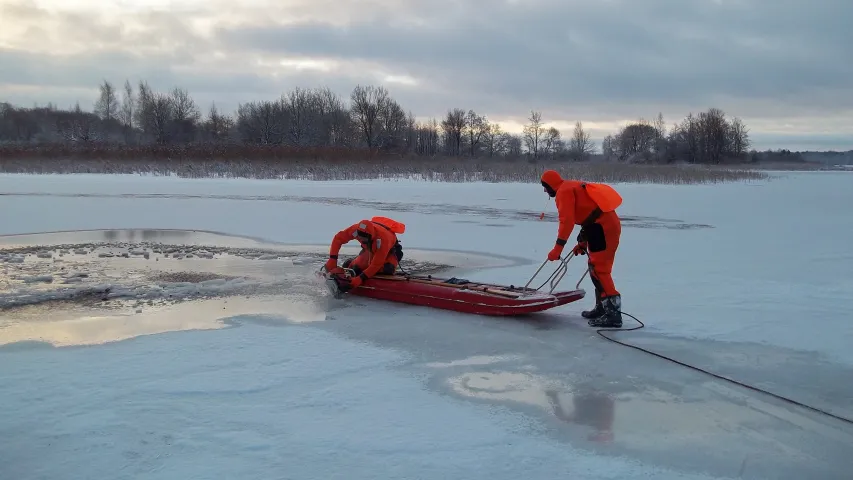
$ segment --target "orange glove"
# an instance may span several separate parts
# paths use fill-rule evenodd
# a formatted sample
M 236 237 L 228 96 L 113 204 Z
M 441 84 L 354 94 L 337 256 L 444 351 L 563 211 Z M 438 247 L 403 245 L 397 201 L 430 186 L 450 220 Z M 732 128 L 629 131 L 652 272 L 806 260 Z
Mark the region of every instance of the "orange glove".
M 549 252 L 548 256 L 548 260 L 550 261 L 554 261 L 560 259 L 560 256 L 563 250 L 563 246 L 559 245 L 555 245 L 553 249 Z
M 584 255 L 586 254 L 587 246 L 586 242 L 580 242 L 573 248 L 572 253 L 575 255 Z
M 337 260 L 333 258 L 329 258 L 325 264 L 325 267 L 327 271 L 331 272 L 335 269 L 337 268 Z
M 362 278 L 359 276 L 355 276 L 350 279 L 350 284 L 351 288 L 356 288 L 362 284 Z

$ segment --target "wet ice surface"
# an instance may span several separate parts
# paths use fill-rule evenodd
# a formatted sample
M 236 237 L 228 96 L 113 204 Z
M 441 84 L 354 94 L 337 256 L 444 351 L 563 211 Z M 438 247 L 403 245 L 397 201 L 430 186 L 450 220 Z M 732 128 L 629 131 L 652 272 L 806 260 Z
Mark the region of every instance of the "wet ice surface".
M 423 389 L 420 379 L 412 376 L 409 355 L 362 343 L 341 341 L 336 335 L 299 326 L 280 328 L 252 324 L 215 334 L 186 332 L 85 349 L 73 348 L 48 353 L 35 348 L 4 354 L 16 358 L 15 366 L 4 365 L 4 383 L 16 385 L 13 391 L 3 388 L 3 400 L 21 402 L 15 409 L 0 410 L 4 478 L 283 478 L 306 479 L 351 478 L 566 478 L 614 479 L 638 477 L 675 478 L 669 470 L 610 455 L 594 456 L 584 452 L 584 447 L 555 441 L 526 417 L 498 407 L 482 407 L 442 397 Z M 705 475 L 687 474 L 676 478 L 703 479 Z
M 282 248 L 238 248 L 223 246 L 197 246 L 162 244 L 151 242 L 130 243 L 126 242 L 99 242 L 11 248 L 0 249 L 0 263 L 6 263 L 0 281 L 0 308 L 40 302 L 49 299 L 70 299 L 83 293 L 112 289 L 103 295 L 110 298 L 186 298 L 193 294 L 203 295 L 225 293 L 239 293 L 240 289 L 256 292 L 274 289 L 293 288 L 310 277 L 309 273 L 317 270 L 327 256 L 321 247 L 311 248 L 295 246 L 289 251 Z M 409 261 L 410 268 L 417 273 L 437 271 L 448 266 L 433 263 Z M 16 237 L 16 243 L 28 238 L 37 239 L 39 235 Z M 285 280 L 285 285 L 277 284 L 277 280 Z M 72 237 L 76 233 L 63 234 Z M 64 235 L 54 234 L 43 237 Z
M 4 310 L 0 334 L 16 333 L 15 341 L 0 349 L 0 401 L 10 407 L 0 413 L 1 451 L 13 460 L 0 463 L 3 478 L 85 477 L 146 478 L 500 478 L 848 478 L 853 432 L 849 425 L 601 339 L 578 316 L 586 301 L 528 319 L 482 318 L 353 298 L 337 303 L 300 283 L 321 260 L 333 231 L 406 198 L 406 202 L 445 207 L 393 215 L 409 225 L 403 242 L 419 261 L 456 266 L 452 274 L 507 283 L 525 281 L 551 246 L 554 223 L 519 221 L 512 212 L 539 212 L 543 205 L 535 185 L 322 185 L 293 182 L 236 182 L 100 177 L 23 177 L 0 184 L 4 193 L 50 191 L 48 195 L 0 196 L 7 219 L 1 227 L 6 234 L 95 227 L 114 230 L 5 237 L 1 249 L 18 248 L 0 267 L 16 273 L 12 290 L 36 291 L 80 286 L 56 270 L 82 254 L 30 249 L 23 264 L 17 263 L 25 244 L 71 247 L 108 241 L 120 244 L 115 253 L 149 248 L 151 254 L 106 257 L 86 252 L 93 281 L 108 273 L 130 285 L 164 284 L 179 278 L 195 285 L 214 279 L 206 298 L 184 288 L 180 301 L 136 307 L 136 298 L 113 300 L 114 308 L 94 302 L 39 302 Z M 853 229 L 837 198 L 846 177 L 806 175 L 764 184 L 683 188 L 622 186 L 627 217 L 670 219 L 714 228 L 654 228 L 627 221 L 617 277 L 630 311 L 648 323 L 647 329 L 613 336 L 849 417 L 853 395 L 849 317 L 828 315 L 850 306 L 844 295 L 852 258 L 843 240 Z M 297 200 L 248 199 L 253 196 L 363 198 L 371 208 L 347 207 Z M 147 241 L 216 253 L 211 257 L 158 258 Z M 206 232 L 163 232 L 154 227 L 225 230 L 248 237 L 226 237 Z M 807 202 L 819 202 L 832 221 L 802 214 L 815 211 Z M 51 348 L 31 341 L 39 337 L 56 345 L 95 344 L 99 346 Z M 487 220 L 471 212 L 472 206 L 499 211 Z M 759 231 L 776 242 L 744 242 Z M 812 194 L 803 198 L 791 193 L 811 182 Z M 831 227 L 833 236 L 800 235 Z M 245 283 L 217 284 L 230 273 Z M 267 244 L 255 237 L 306 245 Z M 206 199 L 204 191 L 237 198 Z M 811 249 L 791 251 L 808 237 Z M 458 212 L 445 206 L 470 199 Z M 486 251 L 485 257 L 452 250 Z M 574 264 L 568 277 L 581 274 Z
M 455 220 L 455 223 L 471 223 L 497 227 L 510 227 L 512 224 L 488 222 L 491 220 L 518 221 L 538 221 L 540 212 L 500 207 L 461 205 L 449 203 L 428 203 L 406 202 L 399 199 L 388 201 L 372 201 L 349 197 L 336 197 L 281 195 L 248 195 L 153 193 L 55 193 L 16 192 L 14 193 L 0 193 L 0 196 L 15 196 L 19 197 L 38 196 L 104 199 L 137 199 L 182 200 L 200 199 L 213 200 L 252 201 L 303 203 L 337 206 L 346 206 L 369 210 L 381 210 L 399 213 L 417 213 L 430 215 L 451 213 L 457 215 L 470 217 L 464 220 Z M 711 225 L 690 223 L 676 219 L 647 216 L 624 216 L 622 220 L 625 227 L 679 229 L 712 228 Z M 545 219 L 555 220 L 557 214 L 545 212 Z
M 702 472 L 719 477 L 748 478 L 848 478 L 846 455 L 851 454 L 853 430 L 847 425 L 614 344 L 605 344 L 577 320 L 547 314 L 528 321 L 476 319 L 452 315 L 443 316 L 419 315 L 421 322 L 402 328 L 394 317 L 380 319 L 354 306 L 334 313 L 318 327 L 344 333 L 350 338 L 374 342 L 417 353 L 409 367 L 423 373 L 430 386 L 481 405 L 501 404 L 537 418 L 548 436 L 572 446 L 604 455 L 638 459 L 648 464 L 670 466 L 686 472 Z M 825 370 L 833 391 L 825 402 L 850 415 L 849 369 Z M 704 344 L 681 346 L 710 351 L 716 346 Z M 803 392 L 792 387 L 794 397 Z M 714 367 L 700 360 L 697 364 Z
M 325 311 L 334 307 L 325 293 L 327 288 L 314 274 L 327 258 L 327 246 L 283 245 L 207 232 L 149 229 L 63 232 L 0 237 L 0 345 L 29 340 L 44 341 L 58 346 L 92 344 L 169 331 L 222 327 L 222 315 L 289 313 L 286 320 L 298 323 L 325 319 Z M 425 252 L 414 249 L 407 251 L 405 270 L 417 274 L 438 273 L 450 267 L 450 262 L 483 268 L 516 264 L 518 259 L 447 252 L 431 252 L 428 260 L 421 260 Z M 350 245 L 341 250 L 343 255 L 355 255 L 356 249 Z M 174 308 L 165 308 L 186 302 L 192 303 Z

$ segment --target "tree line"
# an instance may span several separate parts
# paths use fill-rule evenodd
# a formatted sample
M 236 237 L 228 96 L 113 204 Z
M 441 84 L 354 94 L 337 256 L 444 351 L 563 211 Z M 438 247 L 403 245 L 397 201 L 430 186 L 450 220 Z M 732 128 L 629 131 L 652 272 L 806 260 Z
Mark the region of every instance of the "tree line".
M 745 159 L 750 154 L 748 130 L 739 118 L 730 119 L 718 108 L 694 114 L 667 129 L 661 114 L 653 121 L 639 120 L 626 125 L 604 139 L 599 149 L 579 120 L 567 138 L 557 127 L 546 125 L 539 111 L 531 111 L 521 134 L 505 132 L 500 125 L 471 109 L 451 108 L 443 118 L 420 121 L 395 100 L 384 86 L 356 85 L 346 99 L 327 88 L 296 88 L 274 99 L 241 103 L 233 114 L 222 113 L 214 103 L 204 112 L 186 89 L 177 87 L 165 92 L 154 91 L 145 80 L 135 86 L 126 80 L 121 89 L 104 80 L 92 110 L 83 110 L 78 103 L 72 109 L 62 109 L 50 104 L 43 107 L 22 108 L 0 102 L 0 145 L 21 149 L 58 145 L 68 148 L 84 148 L 88 146 L 186 148 L 196 146 L 283 148 L 300 149 L 363 150 L 398 155 L 471 157 L 501 157 L 580 161 L 596 156 L 623 162 L 670 163 L 674 162 L 711 163 Z

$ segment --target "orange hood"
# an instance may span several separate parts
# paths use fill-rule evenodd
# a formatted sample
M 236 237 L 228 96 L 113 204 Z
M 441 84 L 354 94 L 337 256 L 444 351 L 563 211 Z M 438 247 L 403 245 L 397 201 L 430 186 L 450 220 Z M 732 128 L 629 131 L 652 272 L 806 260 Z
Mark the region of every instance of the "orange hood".
M 557 191 L 564 181 L 558 172 L 551 170 L 547 170 L 542 174 L 541 179 L 541 184 L 547 189 L 550 196 L 554 197 Z
M 359 222 L 357 229 L 357 233 L 368 237 L 372 237 L 375 233 L 374 229 L 374 225 L 369 221 L 365 219 Z

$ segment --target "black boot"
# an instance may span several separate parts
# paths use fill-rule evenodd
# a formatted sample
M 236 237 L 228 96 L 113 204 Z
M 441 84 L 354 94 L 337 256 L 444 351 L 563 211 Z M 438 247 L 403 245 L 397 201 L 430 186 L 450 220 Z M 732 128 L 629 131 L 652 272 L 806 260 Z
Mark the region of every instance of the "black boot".
M 594 319 L 599 318 L 604 315 L 605 311 L 602 305 L 602 291 L 599 285 L 594 276 L 590 276 L 593 280 L 595 297 L 595 307 L 591 310 L 587 310 L 582 312 L 582 316 L 587 319 Z
M 621 301 L 621 295 L 615 295 L 613 296 L 604 298 L 602 301 L 602 305 L 604 312 L 602 316 L 595 318 L 591 318 L 588 322 L 589 326 L 603 328 L 622 328 Z
M 601 317 L 605 313 L 604 309 L 600 300 L 597 300 L 595 306 L 592 310 L 587 310 L 582 312 L 581 314 L 583 318 L 590 319 L 595 319 Z

